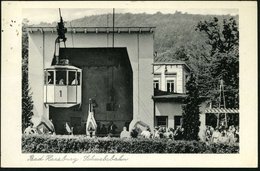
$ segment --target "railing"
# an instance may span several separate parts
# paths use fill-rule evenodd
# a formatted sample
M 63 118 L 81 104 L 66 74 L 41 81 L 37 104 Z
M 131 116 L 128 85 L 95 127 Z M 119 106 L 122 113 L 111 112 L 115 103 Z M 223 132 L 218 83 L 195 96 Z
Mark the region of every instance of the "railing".
M 84 34 L 91 33 L 129 33 L 153 33 L 155 29 L 155 27 L 114 27 L 114 30 L 113 27 L 74 27 L 72 28 L 67 28 L 67 32 L 80 33 L 86 33 Z M 26 30 L 31 33 L 40 31 L 41 33 L 44 32 L 57 32 L 56 27 L 27 27 Z

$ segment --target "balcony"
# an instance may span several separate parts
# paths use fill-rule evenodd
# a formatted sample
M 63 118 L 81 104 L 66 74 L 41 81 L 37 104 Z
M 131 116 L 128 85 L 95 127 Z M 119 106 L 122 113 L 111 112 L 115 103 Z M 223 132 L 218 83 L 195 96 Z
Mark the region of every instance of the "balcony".
M 187 98 L 187 95 L 183 93 L 179 93 L 171 92 L 163 91 L 156 89 L 154 89 L 154 95 L 152 97 L 153 100 L 156 101 L 177 101 L 182 102 L 185 98 L 186 96 Z

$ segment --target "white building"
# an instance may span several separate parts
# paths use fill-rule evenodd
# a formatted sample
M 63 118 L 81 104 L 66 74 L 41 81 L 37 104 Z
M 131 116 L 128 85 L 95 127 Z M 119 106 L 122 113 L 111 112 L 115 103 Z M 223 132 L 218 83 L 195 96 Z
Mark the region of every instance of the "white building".
M 165 91 L 169 93 L 173 93 L 184 94 L 186 93 L 185 84 L 189 75 L 191 70 L 189 66 L 184 62 L 178 61 L 174 61 L 176 62 L 169 63 L 161 62 L 155 63 L 153 64 L 154 74 L 154 88 L 157 90 Z
M 154 77 L 153 81 L 154 89 L 154 97 L 153 95 L 154 102 L 154 106 L 155 126 L 161 126 L 169 128 L 175 128 L 182 125 L 182 107 L 184 98 L 187 96 L 186 91 L 186 83 L 190 75 L 191 69 L 186 63 L 182 61 L 170 60 L 166 60 L 161 58 L 160 61 L 156 61 L 153 65 L 153 71 Z M 200 119 L 201 123 L 199 136 L 202 138 L 205 127 L 205 117 L 204 110 L 205 112 L 206 103 L 202 103 L 200 107 Z
M 125 125 L 131 129 L 136 122 L 143 121 L 151 127 L 154 127 L 153 108 L 153 101 L 151 97 L 153 93 L 153 80 L 152 67 L 153 59 L 154 27 L 148 27 L 80 27 L 68 28 L 66 48 L 60 48 L 60 59 L 68 58 L 71 65 L 80 69 L 81 73 L 81 96 L 77 94 L 77 97 L 80 97 L 81 105 L 65 108 L 53 103 L 49 105 L 50 98 L 43 98 L 51 91 L 45 91 L 46 80 L 45 73 L 49 71 L 51 76 L 53 72 L 51 64 L 53 59 L 55 41 L 57 34 L 55 27 L 28 27 L 29 47 L 29 56 L 28 73 L 34 107 L 35 115 L 43 116 L 52 120 L 58 134 L 64 134 L 64 124 L 67 123 L 73 127 L 75 134 L 85 134 L 86 121 L 88 117 L 89 98 L 96 101 L 95 114 L 96 124 L 108 126 L 112 120 L 117 126 L 118 136 Z M 62 97 L 70 102 L 71 95 L 66 96 L 57 89 L 55 95 L 56 101 Z M 70 76 L 64 77 L 67 86 L 70 87 Z M 60 88 L 61 86 L 54 86 Z

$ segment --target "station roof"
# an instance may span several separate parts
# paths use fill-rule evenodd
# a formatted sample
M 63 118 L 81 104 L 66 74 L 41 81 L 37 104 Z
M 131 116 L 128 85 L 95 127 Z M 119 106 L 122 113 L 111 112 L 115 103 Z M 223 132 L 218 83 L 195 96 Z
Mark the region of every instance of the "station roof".
M 113 27 L 74 27 L 68 27 L 67 30 L 67 32 L 80 33 L 116 33 L 153 33 L 155 29 L 155 27 Z M 56 27 L 49 27 L 33 26 L 29 26 L 31 27 L 26 27 L 27 32 L 31 33 L 36 32 L 57 32 Z
M 70 70 L 68 69 L 75 70 L 81 70 L 81 69 L 71 65 L 55 65 L 51 66 L 45 69 L 45 70 L 58 69 L 67 69 Z

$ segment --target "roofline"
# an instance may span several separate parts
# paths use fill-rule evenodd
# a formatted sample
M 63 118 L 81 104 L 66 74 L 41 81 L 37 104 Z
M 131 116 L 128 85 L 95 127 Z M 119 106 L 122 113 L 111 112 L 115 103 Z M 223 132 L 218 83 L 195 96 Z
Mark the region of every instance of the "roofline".
M 83 70 L 80 68 L 76 67 L 72 65 L 52 65 L 52 66 L 44 68 L 44 70 L 52 70 L 56 68 L 58 69 L 63 68 L 74 70 Z
M 113 33 L 114 30 L 114 33 L 153 33 L 156 27 L 113 27 L 74 27 L 68 27 L 67 30 L 68 32 L 79 33 Z M 42 32 L 57 32 L 56 27 L 53 26 L 49 27 L 31 26 L 24 28 L 28 31 L 27 32 L 31 33 L 39 31 Z
M 187 70 L 192 71 L 191 67 L 185 62 L 179 61 L 175 61 L 177 62 L 155 62 L 151 65 L 184 65 L 189 69 Z
M 155 62 L 151 65 L 167 65 L 180 64 L 186 64 L 186 63 L 181 61 L 178 61 L 174 62 Z
M 151 97 L 155 99 L 156 98 L 182 98 L 187 96 L 187 94 L 185 93 L 174 93 L 172 94 L 158 95 L 154 95 Z
M 82 26 L 78 27 L 71 27 L 73 28 L 114 28 L 113 27 L 98 26 L 94 27 L 96 26 Z M 157 28 L 154 26 L 142 26 L 134 27 L 136 26 L 126 27 L 119 27 L 118 26 L 114 27 L 115 28 Z M 56 26 L 28 26 L 26 27 L 24 28 L 55 28 L 56 30 Z M 70 26 L 69 28 L 71 28 Z

